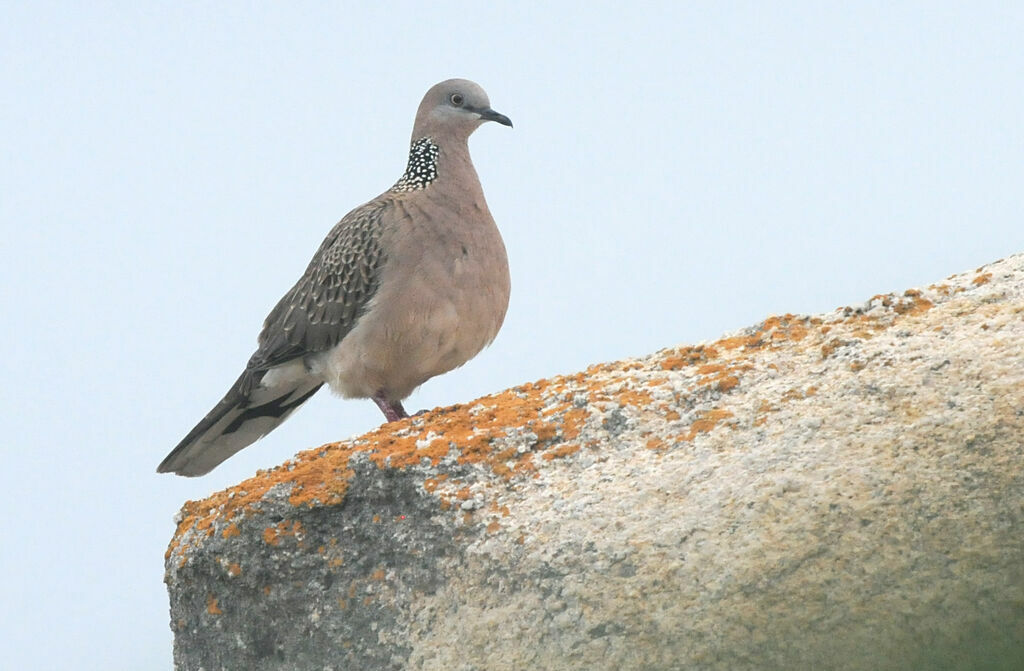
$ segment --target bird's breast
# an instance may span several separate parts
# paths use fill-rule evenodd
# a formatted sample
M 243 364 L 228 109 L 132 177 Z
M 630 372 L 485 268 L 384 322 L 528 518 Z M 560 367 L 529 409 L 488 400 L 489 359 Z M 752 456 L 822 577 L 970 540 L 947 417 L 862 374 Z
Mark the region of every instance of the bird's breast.
M 485 208 L 475 213 L 448 213 L 447 217 L 419 214 L 409 219 L 432 222 L 432 226 L 414 225 L 393 228 L 385 244 L 390 253 L 381 274 L 377 293 L 353 330 L 328 356 L 327 380 L 334 390 L 348 397 L 366 397 L 383 391 L 394 400 L 403 399 L 426 380 L 465 364 L 494 339 L 503 322 L 509 299 L 510 286 L 506 252 L 501 236 Z

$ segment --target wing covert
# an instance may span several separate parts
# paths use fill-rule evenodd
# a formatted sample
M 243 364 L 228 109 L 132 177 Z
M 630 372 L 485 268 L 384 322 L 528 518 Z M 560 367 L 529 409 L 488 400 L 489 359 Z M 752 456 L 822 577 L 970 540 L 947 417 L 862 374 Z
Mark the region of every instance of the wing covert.
M 263 371 L 291 360 L 329 349 L 342 340 L 352 328 L 377 290 L 380 269 L 385 259 L 380 243 L 382 219 L 387 202 L 374 201 L 352 211 L 333 228 L 314 255 L 302 277 L 276 305 L 266 319 L 258 340 L 259 346 L 246 368 L 252 372 Z

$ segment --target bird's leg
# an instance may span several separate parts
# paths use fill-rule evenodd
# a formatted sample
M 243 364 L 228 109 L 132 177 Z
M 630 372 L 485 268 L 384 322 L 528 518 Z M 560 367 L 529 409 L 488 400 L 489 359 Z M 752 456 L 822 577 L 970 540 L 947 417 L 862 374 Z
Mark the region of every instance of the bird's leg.
M 387 422 L 392 422 L 409 416 L 400 401 L 391 401 L 386 398 L 383 392 L 379 392 L 371 398 L 384 414 Z

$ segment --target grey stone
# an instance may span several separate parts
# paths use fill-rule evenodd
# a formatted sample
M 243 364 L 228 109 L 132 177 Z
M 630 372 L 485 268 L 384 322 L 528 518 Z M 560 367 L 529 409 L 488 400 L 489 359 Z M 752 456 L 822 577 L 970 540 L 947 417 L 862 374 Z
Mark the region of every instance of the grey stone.
M 600 365 L 390 424 L 359 438 L 303 453 L 287 464 L 184 508 L 166 560 L 177 669 L 413 669 L 422 670 L 581 669 L 1024 669 L 1024 256 L 1019 255 L 925 288 L 871 299 L 864 310 L 843 309 L 820 317 L 778 316 L 714 342 L 663 350 L 645 358 Z

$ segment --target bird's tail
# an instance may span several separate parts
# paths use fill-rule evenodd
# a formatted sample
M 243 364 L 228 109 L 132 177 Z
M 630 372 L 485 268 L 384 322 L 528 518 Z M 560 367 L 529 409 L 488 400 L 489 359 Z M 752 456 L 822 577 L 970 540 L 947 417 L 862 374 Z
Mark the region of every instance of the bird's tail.
M 232 455 L 256 441 L 277 427 L 322 386 L 322 382 L 307 375 L 276 375 L 277 371 L 270 371 L 259 380 L 254 380 L 251 372 L 245 371 L 223 398 L 166 457 L 156 469 L 160 473 L 170 472 L 185 476 L 199 476 L 207 473 Z

